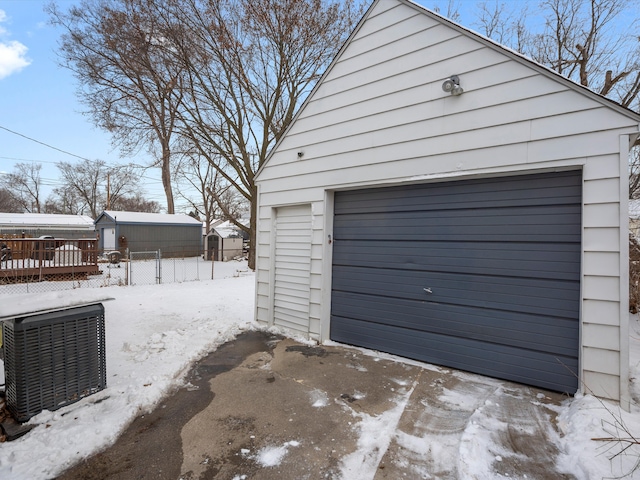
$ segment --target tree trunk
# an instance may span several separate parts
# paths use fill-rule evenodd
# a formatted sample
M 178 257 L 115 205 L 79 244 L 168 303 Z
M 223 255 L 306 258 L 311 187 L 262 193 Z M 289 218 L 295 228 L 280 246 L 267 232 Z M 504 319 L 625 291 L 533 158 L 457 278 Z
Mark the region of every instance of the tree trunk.
M 253 184 L 251 188 L 252 192 L 250 206 L 250 234 L 248 258 L 248 267 L 254 271 L 256 268 L 256 253 L 257 231 L 257 217 L 258 213 L 257 208 L 258 197 L 257 187 Z
M 162 157 L 161 164 L 162 180 L 167 202 L 167 214 L 175 214 L 174 199 L 172 190 L 171 173 L 171 163 L 170 165 L 171 153 L 170 148 L 167 142 L 163 141 L 162 148 Z

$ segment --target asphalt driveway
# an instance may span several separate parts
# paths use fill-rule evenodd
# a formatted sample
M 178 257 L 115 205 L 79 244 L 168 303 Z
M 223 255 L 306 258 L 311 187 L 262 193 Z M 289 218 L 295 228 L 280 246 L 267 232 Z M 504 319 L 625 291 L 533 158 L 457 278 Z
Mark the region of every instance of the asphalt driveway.
M 136 419 L 114 446 L 66 472 L 60 479 L 322 479 L 470 479 L 501 478 L 553 479 L 572 478 L 556 471 L 558 433 L 555 426 L 555 412 L 563 397 L 559 394 L 494 379 L 414 362 L 404 362 L 356 349 L 339 346 L 310 346 L 262 332 L 248 332 L 229 342 L 197 364 L 189 375 L 189 383 L 149 414 Z

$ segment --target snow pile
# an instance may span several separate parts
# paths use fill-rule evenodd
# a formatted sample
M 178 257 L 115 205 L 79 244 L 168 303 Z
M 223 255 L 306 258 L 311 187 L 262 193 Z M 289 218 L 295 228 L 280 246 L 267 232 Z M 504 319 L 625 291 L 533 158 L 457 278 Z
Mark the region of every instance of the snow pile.
M 263 448 L 257 453 L 256 458 L 257 463 L 258 463 L 264 467 L 273 467 L 279 465 L 288 452 L 289 447 L 296 447 L 300 445 L 300 443 L 296 441 L 289 441 L 280 446 L 268 446 Z
M 33 303 L 28 303 L 28 295 L 12 298 L 11 306 L 3 307 L 2 316 L 25 306 L 38 310 L 49 302 L 58 306 L 69 306 L 111 297 L 116 300 L 104 302 L 107 346 L 107 388 L 76 403 L 54 412 L 45 411 L 28 421 L 37 427 L 20 439 L 0 445 L 0 479 L 33 480 L 51 478 L 63 470 L 112 443 L 134 418 L 143 413 L 150 412 L 161 399 L 182 385 L 182 379 L 194 362 L 245 330 L 254 328 L 253 305 L 255 278 L 251 275 L 238 275 L 238 263 L 215 264 L 218 280 L 175 284 L 128 287 L 109 287 L 101 289 L 82 289 L 31 296 Z M 33 462 L 34 452 L 38 452 L 38 462 Z M 5 376 L 2 366 L 0 377 Z
M 414 387 L 399 392 L 395 407 L 375 417 L 364 413 L 353 411 L 354 417 L 361 419 L 357 425 L 360 435 L 358 442 L 358 450 L 342 459 L 342 473 L 343 479 L 369 478 L 373 479 L 376 473 L 381 460 L 394 436 L 399 422 L 414 388 Z

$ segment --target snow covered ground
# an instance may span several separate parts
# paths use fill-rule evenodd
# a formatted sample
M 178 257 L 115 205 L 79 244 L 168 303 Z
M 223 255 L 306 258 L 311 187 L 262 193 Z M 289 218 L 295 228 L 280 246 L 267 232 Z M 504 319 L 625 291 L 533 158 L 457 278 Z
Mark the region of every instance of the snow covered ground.
M 135 417 L 153 408 L 159 400 L 181 385 L 183 377 L 192 363 L 243 331 L 260 328 L 254 323 L 254 274 L 246 270 L 246 263 L 215 263 L 215 279 L 185 283 L 92 289 L 45 293 L 37 296 L 42 304 L 108 297 L 116 299 L 105 302 L 107 342 L 107 389 L 53 412 L 44 411 L 29 421 L 36 427 L 20 439 L 0 444 L 0 479 L 35 480 L 52 478 L 73 464 L 111 444 Z M 560 470 L 584 480 L 629 474 L 640 459 L 640 445 L 633 445 L 618 456 L 628 443 L 595 441 L 591 438 L 640 436 L 640 383 L 635 380 L 640 373 L 640 324 L 634 315 L 631 325 L 631 384 L 634 400 L 630 413 L 622 411 L 614 404 L 584 394 L 569 399 L 560 407 L 558 420 L 562 434 L 557 441 L 561 454 L 558 460 Z M 370 430 L 372 436 L 395 435 L 393 418 L 389 422 L 390 428 L 384 428 L 385 415 L 375 419 L 362 419 L 359 427 L 363 436 Z M 0 295 L 0 316 L 7 315 L 24 303 L 26 297 Z M 363 480 L 371 478 L 370 470 L 363 471 L 343 477 L 349 480 Z M 487 460 L 476 446 L 478 471 L 483 471 Z M 360 449 L 375 448 L 380 442 L 362 440 Z M 282 456 L 270 456 L 264 468 L 274 467 Z M 343 461 L 343 472 L 353 472 L 346 457 Z M 443 464 L 458 462 L 457 458 L 439 459 Z M 372 452 L 362 451 L 350 456 L 365 457 Z M 489 477 L 472 475 L 465 478 L 482 480 Z M 460 471 L 474 472 L 472 463 Z M 0 371 L 0 383 L 4 383 L 3 367 Z M 471 427 L 466 434 L 474 434 Z
M 170 283 L 205 280 L 213 278 L 214 273 L 211 268 L 215 268 L 211 261 L 204 260 L 199 256 L 183 258 L 162 258 L 159 263 L 160 273 L 157 269 L 157 264 L 154 256 L 156 252 L 134 252 L 130 254 L 135 260 L 130 262 L 124 261 L 114 264 L 103 262 L 99 263 L 98 267 L 101 273 L 97 275 L 89 275 L 85 280 L 49 281 L 39 281 L 37 277 L 21 283 L 0 285 L 0 296 L 8 294 L 38 293 L 63 290 L 71 290 L 81 288 L 101 288 L 112 286 L 157 284 L 157 275 L 161 276 L 161 283 Z M 24 264 L 20 263 L 19 266 L 29 268 L 38 266 L 38 262 L 27 259 Z

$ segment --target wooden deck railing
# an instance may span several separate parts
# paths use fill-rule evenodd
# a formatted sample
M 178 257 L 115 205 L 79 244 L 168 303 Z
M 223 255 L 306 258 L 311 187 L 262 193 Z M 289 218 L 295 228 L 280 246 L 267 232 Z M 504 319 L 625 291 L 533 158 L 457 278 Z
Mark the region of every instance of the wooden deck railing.
M 97 240 L 93 239 L 86 240 L 68 239 L 18 238 L 20 239 L 0 239 L 0 245 L 3 246 L 0 259 L 0 282 L 5 283 L 22 282 L 24 278 L 44 280 L 68 279 L 70 275 L 74 278 L 100 273 L 98 262 Z

